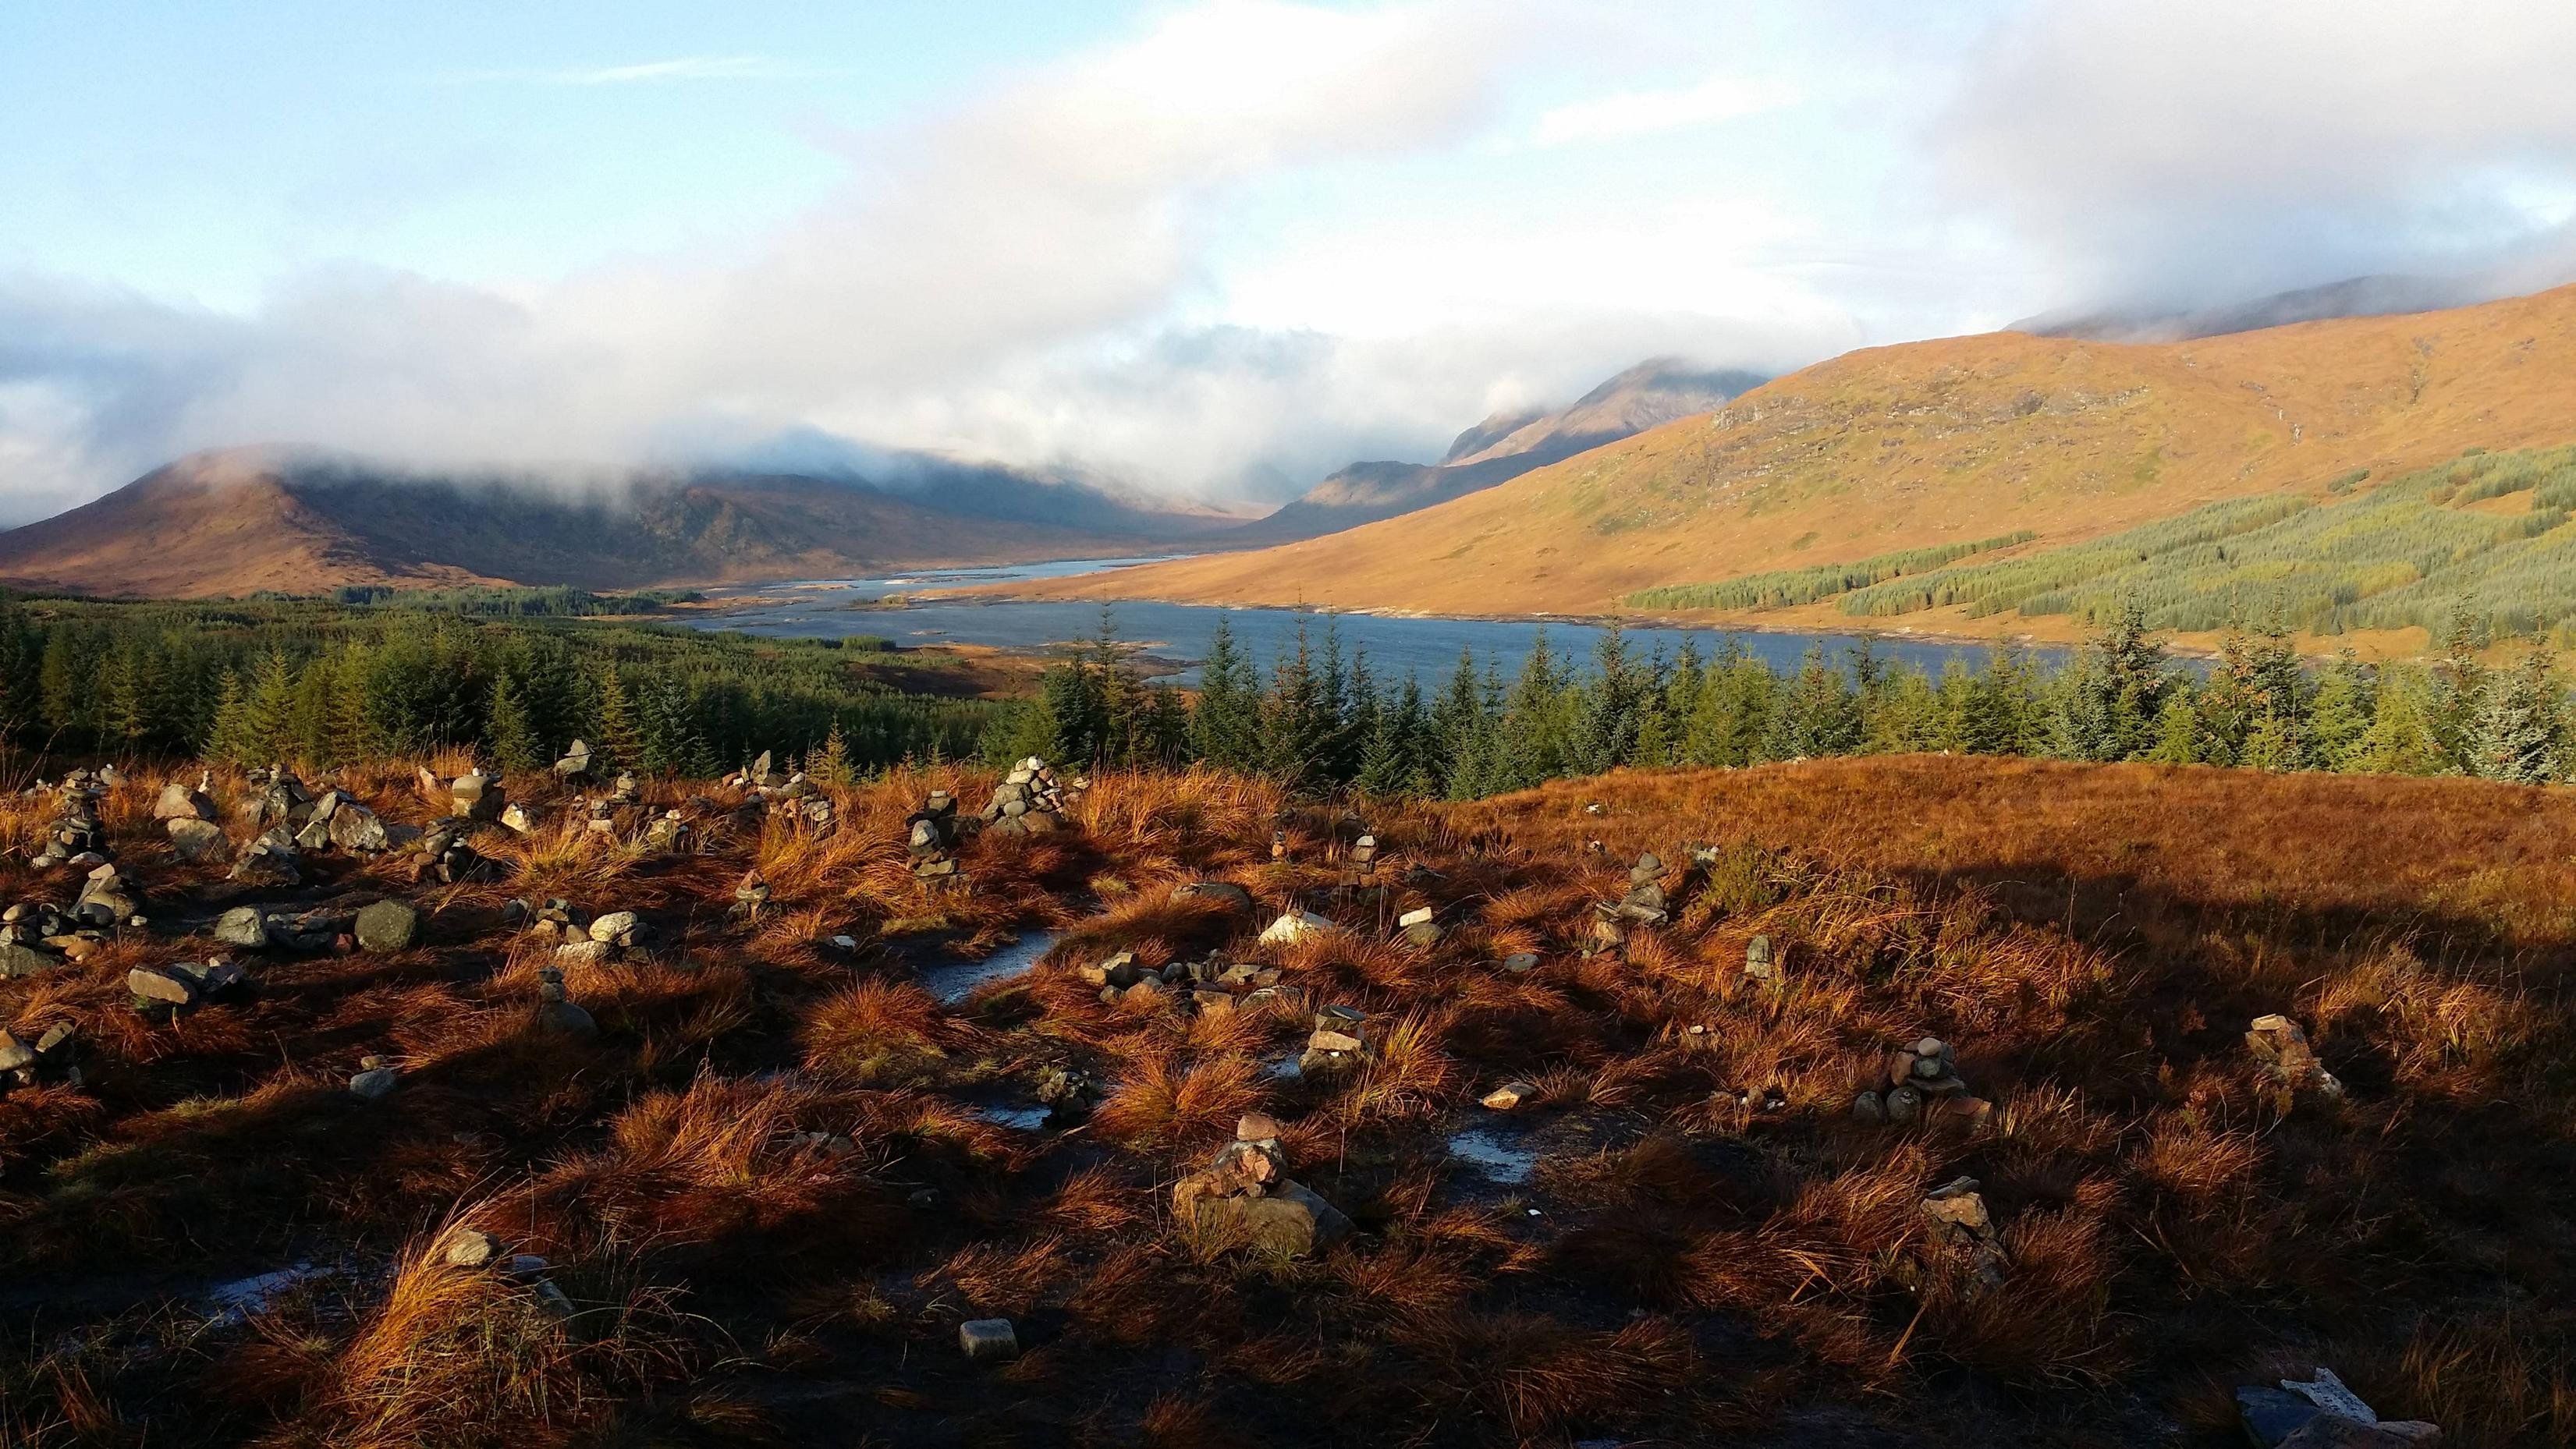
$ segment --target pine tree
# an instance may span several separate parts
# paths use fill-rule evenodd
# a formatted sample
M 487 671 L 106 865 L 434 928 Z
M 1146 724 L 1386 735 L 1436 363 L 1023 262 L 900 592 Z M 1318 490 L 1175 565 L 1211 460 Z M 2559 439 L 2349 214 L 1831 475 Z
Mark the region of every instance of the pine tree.
M 2320 682 L 2311 707 L 2307 752 L 2308 767 L 2325 770 L 2341 770 L 2371 726 L 2376 692 L 2374 681 L 2353 650 L 2345 648 Z
M 2240 754 L 2239 764 L 2247 768 L 2276 772 L 2300 769 L 2307 755 L 2301 731 L 2294 718 L 2267 704 L 2258 715 Z
M 1378 709 L 1355 785 L 1363 795 L 1382 798 L 1420 791 L 1424 784 L 1420 744 L 1427 726 L 1422 695 L 1417 680 L 1409 674 L 1396 699 Z
M 2194 699 L 2183 690 L 2175 690 L 2167 699 L 2159 715 L 2156 743 L 2146 757 L 2151 761 L 2171 765 L 2187 765 L 2205 762 L 2206 758 L 2203 747 L 2203 724 L 2200 711 Z
M 242 738 L 245 745 L 255 751 L 251 762 L 266 764 L 280 760 L 293 752 L 290 731 L 297 678 L 281 653 L 273 648 L 258 664 L 249 683 L 243 715 Z
M 493 683 L 484 737 L 491 759 L 505 775 L 525 775 L 542 769 L 548 761 L 522 701 L 516 680 L 505 672 Z
M 1652 684 L 1648 673 L 1638 667 L 1619 623 L 1614 619 L 1605 626 L 1595 648 L 1595 675 L 1576 695 L 1574 725 L 1565 750 L 1565 763 L 1575 775 L 1602 774 L 1631 760 L 1636 747 L 1640 712 Z
M 2476 731 L 2487 707 L 2490 684 L 2487 670 L 2478 657 L 2483 642 L 2467 616 L 2455 617 L 2447 634 L 2444 655 L 2435 668 L 2435 686 L 2427 706 L 2427 719 L 2451 771 L 2475 773 Z
M 619 770 L 646 770 L 645 746 L 640 723 L 617 666 L 612 662 L 601 669 L 596 682 L 592 730 L 586 741 L 594 746 L 595 772 L 610 775 Z
M 1798 673 L 1774 715 L 1768 753 L 1782 759 L 1819 758 L 1849 754 L 1857 748 L 1861 737 L 1858 701 L 1843 673 L 1828 665 L 1820 645 L 1809 648 Z
M 325 724 L 325 738 L 328 758 L 335 764 L 348 765 L 375 759 L 382 753 L 371 712 L 374 682 L 372 659 L 364 644 L 352 643 L 344 652 L 334 671 Z
M 814 781 L 827 786 L 848 786 L 854 782 L 855 772 L 851 763 L 847 743 L 837 715 L 831 723 L 822 746 L 806 760 L 803 771 Z
M 2551 783 L 2565 775 L 2565 742 L 2564 691 L 2553 676 L 2552 660 L 2545 649 L 2535 647 L 2511 676 L 2491 691 L 2474 731 L 2470 760 L 2476 774 L 2484 778 L 2526 784 Z
M 1249 772 L 1259 767 L 1260 702 L 1258 681 L 1249 657 L 1239 649 L 1227 618 L 1220 614 L 1212 634 L 1191 721 L 1191 746 L 1199 758 L 1226 769 Z
M 221 672 L 213 719 L 205 751 L 209 758 L 245 767 L 268 763 L 270 756 L 266 743 L 261 739 L 252 720 L 248 697 L 238 673 L 229 667 Z
M 1531 788 L 1564 772 L 1565 761 L 1558 720 L 1565 683 L 1543 628 L 1538 633 L 1500 713 L 1497 738 L 1491 763 L 1499 776 L 1495 787 L 1499 792 Z
M 2427 684 L 2417 672 L 2392 670 L 2382 673 L 2373 723 L 2348 754 L 2344 769 L 2379 774 L 2429 775 L 2449 772 L 2454 766 L 2436 728 Z

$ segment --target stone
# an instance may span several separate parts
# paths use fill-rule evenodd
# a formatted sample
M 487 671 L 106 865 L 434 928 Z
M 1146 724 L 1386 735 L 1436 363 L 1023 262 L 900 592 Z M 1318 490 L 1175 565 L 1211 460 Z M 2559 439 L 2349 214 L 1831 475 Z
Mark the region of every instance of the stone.
M 1435 912 L 1427 906 L 1404 913 L 1398 920 L 1398 926 L 1408 928 L 1419 925 L 1432 923 Z
M 968 1361 L 974 1363 L 1006 1362 L 1017 1358 L 1021 1351 L 1013 1322 L 1006 1318 L 967 1320 L 959 1325 L 958 1339 L 961 1352 Z
M 1863 1090 L 1856 1095 L 1851 1107 L 1851 1114 L 1855 1121 L 1870 1125 L 1885 1125 L 1890 1119 L 1886 1105 L 1880 1094 L 1873 1090 Z
M 1536 968 L 1540 959 L 1535 953 L 1521 952 L 1505 957 L 1501 963 L 1501 969 L 1510 974 L 1524 974 Z
M 410 902 L 387 898 L 361 908 L 354 917 L 354 933 L 360 948 L 376 952 L 394 952 L 408 949 L 416 940 L 420 913 Z
M 1506 1083 L 1489 1092 L 1481 1099 L 1482 1105 L 1490 1109 L 1506 1111 L 1516 1109 L 1537 1096 L 1537 1087 L 1525 1081 L 1515 1080 Z
M 1241 914 L 1250 914 L 1255 908 L 1256 904 L 1250 892 L 1240 885 L 1222 881 L 1201 881 L 1182 885 L 1173 892 L 1175 897 L 1203 900 L 1223 905 L 1227 910 Z
M 1310 1036 L 1308 1045 L 1311 1050 L 1333 1052 L 1359 1053 L 1364 1050 L 1364 1040 L 1359 1036 L 1349 1032 L 1330 1030 L 1318 1030 Z
M 247 885 L 273 887 L 292 887 L 301 883 L 301 871 L 291 840 L 280 841 L 264 834 L 244 851 L 228 875 L 228 880 Z
M 1923 1095 L 1914 1085 L 1897 1086 L 1886 1093 L 1883 1102 L 1886 1119 L 1891 1124 L 1906 1125 L 1921 1115 L 1924 1099 Z
M 1246 1113 L 1239 1118 L 1236 1129 L 1236 1140 L 1247 1142 L 1275 1142 L 1280 1136 L 1280 1124 L 1269 1114 L 1260 1112 Z
M 2308 1092 L 2330 1100 L 2340 1099 L 2344 1093 L 2340 1081 L 2324 1068 L 2299 1025 L 2284 1015 L 2269 1014 L 2254 1020 L 2244 1038 L 2259 1060 L 2265 1064 L 2288 1093 Z
M 501 1243 L 490 1233 L 468 1228 L 459 1228 L 452 1231 L 442 1241 L 441 1256 L 448 1265 L 463 1268 L 483 1268 L 491 1266 L 501 1258 Z
M 2439 1427 L 2419 1421 L 2382 1421 L 2367 1423 L 2336 1413 L 2320 1412 L 2279 1441 L 2279 1449 L 2412 1449 L 2441 1443 Z
M 129 992 L 140 1001 L 183 1007 L 191 1005 L 197 1000 L 197 989 L 189 979 L 166 968 L 136 967 L 129 971 L 126 982 Z
M 222 864 L 232 856 L 229 840 L 220 826 L 208 820 L 192 816 L 171 818 L 165 826 L 174 852 L 181 861 L 192 864 Z
M 1326 918 L 1300 910 L 1290 910 L 1280 916 L 1260 934 L 1259 941 L 1264 944 L 1292 944 L 1313 935 L 1338 930 L 1335 924 Z
M 620 949 L 631 948 L 636 942 L 640 927 L 638 916 L 632 911 L 613 911 L 595 918 L 587 930 L 592 941 Z
M 736 907 L 745 917 L 756 920 L 771 898 L 771 888 L 756 868 L 746 872 L 734 891 Z
M 1283 1180 L 1259 1197 L 1205 1197 L 1194 1203 L 1193 1220 L 1200 1231 L 1222 1246 L 1240 1246 L 1287 1256 L 1307 1256 L 1327 1250 L 1348 1236 L 1352 1227 L 1349 1219 L 1324 1199 L 1294 1180 Z
M 381 1099 L 395 1090 L 399 1080 L 399 1073 L 391 1067 L 379 1066 L 362 1071 L 351 1078 L 348 1084 L 351 1093 L 363 1100 L 372 1101 Z
M 506 793 L 500 784 L 477 768 L 451 782 L 450 794 L 456 814 L 477 823 L 496 821 L 506 804 Z
M 32 1067 L 37 1059 L 37 1050 L 6 1029 L 0 1027 L 0 1072 L 15 1072 Z
M 1077 968 L 1077 976 L 1088 985 L 1123 989 L 1136 984 L 1141 978 L 1143 972 L 1136 964 L 1132 952 L 1120 951 L 1095 964 Z
M 346 800 L 330 816 L 327 826 L 327 843 L 334 848 L 354 853 L 375 854 L 390 849 L 392 842 L 389 832 L 381 820 L 372 810 L 352 800 Z
M 203 789 L 193 789 L 178 781 L 173 781 L 163 788 L 156 800 L 153 812 L 154 820 L 166 822 L 185 819 L 213 823 L 218 817 L 214 802 Z
M 218 919 L 213 931 L 214 938 L 223 944 L 253 950 L 264 948 L 270 944 L 262 913 L 255 907 L 242 906 L 229 909 Z
M 0 944 L 0 978 L 28 977 L 44 974 L 62 965 L 61 957 L 26 944 L 12 941 Z
M 1743 974 L 1749 980 L 1768 981 L 1775 979 L 1775 968 L 1772 943 L 1768 935 L 1757 935 L 1748 940 Z
M 563 755 L 552 767 L 558 778 L 568 782 L 587 777 L 591 764 L 591 748 L 579 738 L 574 738 Z

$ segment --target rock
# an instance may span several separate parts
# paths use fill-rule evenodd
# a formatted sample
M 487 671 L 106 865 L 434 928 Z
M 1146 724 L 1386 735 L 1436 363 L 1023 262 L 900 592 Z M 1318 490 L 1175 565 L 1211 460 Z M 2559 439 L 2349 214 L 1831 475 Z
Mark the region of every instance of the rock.
M 2383 1421 L 2367 1423 L 2336 1413 L 2320 1411 L 2278 1442 L 2278 1449 L 2416 1449 L 2441 1443 L 2439 1427 L 2419 1421 Z
M 569 782 L 587 777 L 591 764 L 591 752 L 589 746 L 578 737 L 571 741 L 564 755 L 557 760 L 552 768 L 559 779 Z
M 1132 952 L 1121 951 L 1095 964 L 1077 968 L 1077 976 L 1088 985 L 1123 989 L 1135 985 L 1142 977 L 1142 969 L 1136 965 Z
M 1239 1118 L 1236 1130 L 1236 1140 L 1248 1142 L 1276 1142 L 1280 1135 L 1280 1124 L 1268 1113 L 1254 1112 L 1245 1114 Z
M 484 823 L 495 821 L 506 804 L 506 793 L 498 782 L 487 776 L 479 768 L 451 782 L 450 793 L 455 813 L 469 821 Z
M 290 839 L 278 840 L 264 834 L 243 852 L 227 877 L 234 882 L 248 885 L 274 887 L 292 887 L 301 883 L 300 867 Z
M 1325 1200 L 1294 1180 L 1283 1180 L 1259 1197 L 1208 1197 L 1195 1202 L 1192 1218 L 1200 1231 L 1224 1246 L 1244 1246 L 1288 1256 L 1307 1256 L 1327 1250 L 1350 1234 L 1351 1220 Z
M 327 843 L 334 848 L 354 853 L 373 854 L 390 849 L 393 843 L 385 825 L 372 810 L 352 800 L 345 800 L 331 815 L 326 826 Z
M 219 864 L 229 860 L 231 853 L 229 840 L 220 826 L 203 818 L 185 816 L 170 819 L 165 827 L 175 853 L 181 861 L 193 864 Z
M 1174 897 L 1203 900 L 1223 905 L 1229 911 L 1241 914 L 1249 914 L 1257 907 L 1254 899 L 1244 887 L 1225 881 L 1200 881 L 1182 885 L 1173 891 Z
M 197 999 L 197 988 L 188 978 L 166 968 L 136 967 L 129 971 L 126 984 L 130 993 L 140 1001 L 183 1007 L 193 1004 Z
M 2285 1015 L 2271 1014 L 2253 1020 L 2245 1039 L 2255 1054 L 2270 1070 L 2288 1093 L 2309 1092 L 2332 1101 L 2344 1095 L 2341 1082 L 2325 1069 L 2311 1047 L 2303 1030 Z
M 1748 980 L 1767 981 L 1775 979 L 1775 971 L 1772 942 L 1767 935 L 1757 935 L 1748 940 L 1743 974 Z
M 1896 1125 L 1905 1125 L 1920 1117 L 1924 1100 L 1923 1094 L 1913 1085 L 1894 1087 L 1885 1094 L 1883 1105 L 1887 1122 Z
M 177 780 L 163 788 L 156 800 L 153 815 L 156 820 L 166 822 L 184 819 L 213 823 L 218 817 L 214 801 L 201 789 L 192 789 Z
M 247 949 L 262 949 L 269 945 L 269 938 L 261 911 L 254 907 L 241 906 L 228 909 L 218 920 L 213 931 L 214 939 L 224 944 Z
M 1501 963 L 1501 969 L 1510 974 L 1525 974 L 1537 967 L 1539 959 L 1535 953 L 1521 952 L 1505 957 Z
M 1262 944 L 1291 944 L 1316 934 L 1338 930 L 1333 922 L 1323 917 L 1299 910 L 1290 910 L 1280 916 L 1260 934 L 1259 939 Z
M 376 952 L 395 952 L 408 949 L 417 937 L 419 913 L 416 907 L 405 901 L 387 898 L 359 909 L 354 918 L 354 932 L 360 948 Z
M 1525 1081 L 1515 1080 L 1506 1083 L 1485 1095 L 1481 1100 L 1483 1106 L 1491 1109 L 1506 1111 L 1516 1109 L 1537 1096 L 1537 1087 Z
M 1872 1090 L 1863 1090 L 1856 1095 L 1852 1104 L 1851 1114 L 1855 1121 L 1870 1125 L 1885 1125 L 1889 1120 L 1889 1112 L 1880 1094 Z
M 0 979 L 41 975 L 62 965 L 61 957 L 20 942 L 0 942 Z
M 442 1241 L 441 1256 L 448 1265 L 463 1268 L 482 1268 L 491 1266 L 501 1258 L 501 1244 L 492 1234 L 469 1228 L 459 1228 L 450 1232 Z
M 587 931 L 592 941 L 620 949 L 631 948 L 636 942 L 639 930 L 639 918 L 632 911 L 613 911 L 593 919 Z
M 6 1029 L 0 1027 L 0 1072 L 16 1072 L 33 1066 L 37 1059 L 37 1050 Z
M 389 1066 L 375 1066 L 362 1071 L 352 1077 L 348 1084 L 349 1090 L 360 1099 L 370 1101 L 379 1100 L 394 1091 L 399 1082 L 399 1073 Z M 369 1057 L 370 1061 L 381 1060 Z
M 1021 1351 L 1013 1322 L 1006 1318 L 968 1320 L 960 1324 L 958 1336 L 961 1353 L 970 1363 L 1006 1362 L 1017 1358 Z
M 1329 1030 L 1318 1030 L 1309 1037 L 1309 1049 L 1319 1051 L 1357 1053 L 1364 1050 L 1364 1043 L 1361 1037 L 1348 1032 Z

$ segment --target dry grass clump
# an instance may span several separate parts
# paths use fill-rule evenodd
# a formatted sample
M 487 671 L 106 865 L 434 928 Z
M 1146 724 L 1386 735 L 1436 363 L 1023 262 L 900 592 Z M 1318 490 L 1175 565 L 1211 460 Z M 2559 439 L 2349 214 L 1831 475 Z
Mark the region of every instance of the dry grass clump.
M 1072 804 L 1076 830 L 968 843 L 961 888 L 913 876 L 901 821 L 931 787 L 978 803 L 991 777 L 946 765 L 833 791 L 843 828 L 818 839 L 705 782 L 654 784 L 651 806 L 691 811 L 697 847 L 668 856 L 567 825 L 483 838 L 496 879 L 416 888 L 397 861 L 315 856 L 304 888 L 255 894 L 172 859 L 147 815 L 160 775 L 127 779 L 104 811 L 161 924 L 44 975 L 0 981 L 0 1024 L 25 1039 L 72 1024 L 82 1076 L 0 1093 L 0 1444 L 1410 1443 L 1849 1442 L 2107 1443 L 2228 1441 L 2228 1386 L 2331 1364 L 2386 1413 L 2437 1419 L 2459 1444 L 2561 1444 L 2576 1424 L 2576 1217 L 2562 1204 L 2576 1094 L 2576 801 L 2471 784 L 1883 758 L 1572 782 L 1488 803 L 1289 806 L 1272 786 L 1213 773 L 1100 775 Z M 158 1022 L 124 1000 L 127 968 L 209 955 L 203 925 L 233 900 L 346 905 L 387 893 L 425 909 L 412 950 L 261 956 L 250 990 Z M 1255 1109 L 1277 1117 L 1293 1176 L 1355 1218 L 1358 1235 L 1319 1258 L 1197 1251 L 1170 1194 Z M 643 914 L 644 949 L 565 971 L 597 1034 L 548 1031 L 536 1007 L 550 947 L 502 922 L 505 901 L 539 894 Z M 1848 1109 L 1897 1046 L 1928 1034 L 1950 1041 L 1985 1117 L 1865 1126 Z M 1122 950 L 1149 969 L 1221 956 L 1279 970 L 1279 997 L 1201 1013 L 1182 991 L 1104 1001 L 1078 969 Z M 2344 1096 L 2285 1094 L 2243 1045 L 2250 1019 L 2277 1010 L 2300 1020 Z M 1672 919 L 1595 952 L 1591 921 L 1642 849 L 1663 856 Z M 1366 1011 L 1367 1059 L 1339 1076 L 1289 1070 L 1324 1003 Z M 1996 1230 L 1984 1258 L 1934 1233 L 1923 1195 L 1959 1175 L 1978 1178 Z M 0 882 L 21 898 L 69 893 L 25 864 L 51 802 L 0 799 Z M 915 974 L 1017 943 L 1034 965 L 946 1001 Z M 536 1277 L 451 1267 L 439 1245 L 460 1224 L 551 1264 Z M 336 779 L 396 822 L 437 813 L 401 764 Z M 1027 1351 L 998 1372 L 958 1358 L 960 1319 L 1012 1315 Z M 229 1305 L 216 1286 L 303 1263 L 320 1269 L 265 1303 Z M 1383 844 L 1378 891 L 1350 890 L 1348 847 L 1365 824 Z M 344 1087 L 368 1055 L 399 1065 L 398 1089 L 369 1103 Z M 1289 907 L 1337 925 L 1289 946 L 1254 939 Z M 1250 914 L 1171 890 L 1204 879 L 1248 889 Z M 732 887 L 751 868 L 772 887 L 760 920 L 733 911 Z M 1446 934 L 1414 945 L 1394 921 L 1427 905 Z M 1771 939 L 1778 980 L 1743 977 L 1753 936 Z M 1477 1101 L 1511 1081 L 1535 1090 L 1510 1112 Z

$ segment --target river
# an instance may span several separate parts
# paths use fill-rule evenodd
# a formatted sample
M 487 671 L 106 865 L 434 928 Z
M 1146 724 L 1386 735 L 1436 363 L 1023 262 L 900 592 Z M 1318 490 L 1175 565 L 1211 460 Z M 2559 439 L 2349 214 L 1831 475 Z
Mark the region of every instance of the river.
M 709 592 L 714 609 L 688 616 L 692 626 L 774 637 L 885 637 L 902 646 L 945 644 L 987 645 L 1015 652 L 1039 652 L 1095 633 L 1102 617 L 1098 602 L 941 599 L 885 605 L 878 600 L 970 585 L 1052 578 L 1152 560 L 1129 558 L 925 571 L 870 578 L 816 580 Z M 1129 601 L 1110 606 L 1118 636 L 1141 645 L 1150 660 L 1179 668 L 1170 681 L 1192 684 L 1218 618 L 1227 619 L 1236 638 L 1264 668 L 1282 649 L 1292 649 L 1301 620 L 1318 649 L 1329 621 L 1347 653 L 1362 651 L 1381 678 L 1414 673 L 1431 689 L 1453 669 L 1462 648 L 1512 674 L 1543 630 L 1552 647 L 1587 669 L 1600 629 L 1577 622 L 1352 614 L 1319 615 L 1274 608 L 1230 608 Z M 1747 650 L 1781 669 L 1794 668 L 1809 648 L 1820 643 L 1838 664 L 1861 635 L 1751 632 L 1737 635 Z M 1982 668 L 1988 646 L 1880 638 L 1868 640 L 1879 659 L 1920 666 L 1936 674 L 1953 659 Z M 1631 626 L 1625 632 L 1640 657 L 1660 646 L 1670 656 L 1687 636 L 1711 654 L 1722 636 L 1712 632 Z M 2044 658 L 2062 651 L 2033 649 Z

